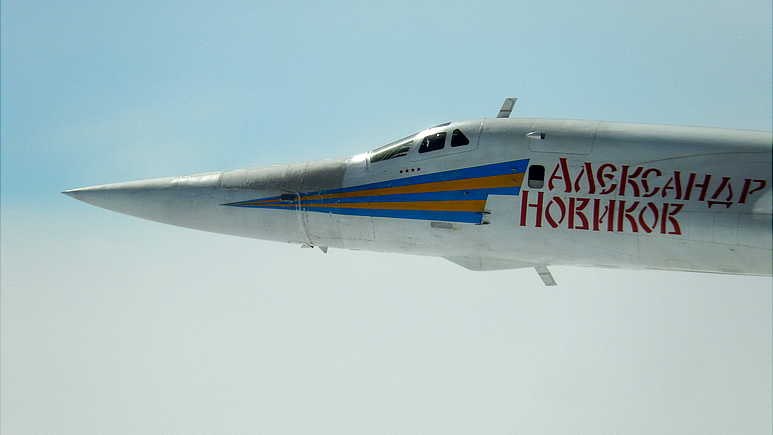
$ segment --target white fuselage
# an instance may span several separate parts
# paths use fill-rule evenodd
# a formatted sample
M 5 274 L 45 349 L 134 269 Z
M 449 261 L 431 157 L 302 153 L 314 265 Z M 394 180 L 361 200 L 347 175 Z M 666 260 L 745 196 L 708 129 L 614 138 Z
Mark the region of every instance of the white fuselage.
M 435 127 L 367 154 L 347 158 L 99 186 L 64 192 L 78 199 L 119 212 L 174 225 L 227 234 L 315 246 L 440 256 L 473 270 L 563 265 L 680 270 L 755 275 L 771 275 L 771 133 L 745 131 L 588 121 L 503 118 L 461 121 Z

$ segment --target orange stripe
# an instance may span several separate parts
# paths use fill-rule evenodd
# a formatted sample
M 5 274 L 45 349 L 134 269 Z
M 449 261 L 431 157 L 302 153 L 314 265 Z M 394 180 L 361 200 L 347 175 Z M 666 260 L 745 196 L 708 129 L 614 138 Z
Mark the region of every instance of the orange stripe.
M 453 180 L 420 184 L 349 192 L 323 194 L 302 197 L 301 201 L 347 198 L 401 194 L 439 192 L 507 187 L 520 187 L 524 177 L 523 173 L 501 175 L 459 180 Z M 242 203 L 242 205 L 258 206 L 262 205 L 295 206 L 295 202 L 289 203 L 276 199 L 268 199 Z M 320 204 L 315 206 L 321 207 L 326 206 L 330 207 L 334 204 Z M 344 207 L 353 208 L 365 208 L 352 205 Z
M 522 173 L 500 175 L 468 179 L 443 181 L 405 186 L 400 186 L 359 191 L 327 194 L 308 196 L 301 198 L 304 200 L 315 200 L 326 199 L 347 198 L 365 196 L 376 196 L 398 194 L 440 192 L 449 191 L 507 187 L 521 187 L 524 176 Z
M 460 201 L 424 201 L 402 202 L 381 202 L 359 203 L 314 204 L 302 204 L 302 208 L 313 208 L 317 207 L 326 208 L 365 209 L 400 210 L 442 211 L 478 212 L 482 212 L 485 206 L 485 200 L 464 200 Z
M 297 208 L 297 203 L 294 202 L 290 203 L 281 202 L 275 201 L 277 202 L 271 201 L 254 201 L 235 203 L 242 207 L 249 206 L 256 206 L 254 207 L 263 206 L 275 206 L 293 208 Z

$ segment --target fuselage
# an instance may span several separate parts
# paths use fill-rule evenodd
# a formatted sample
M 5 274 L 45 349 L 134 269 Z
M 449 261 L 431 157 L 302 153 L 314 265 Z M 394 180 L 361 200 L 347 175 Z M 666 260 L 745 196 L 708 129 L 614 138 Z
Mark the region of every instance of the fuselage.
M 766 132 L 589 121 L 497 118 L 460 121 L 438 126 L 355 157 L 98 186 L 65 192 L 73 197 L 112 210 L 173 225 L 240 236 L 313 246 L 440 256 L 473 270 L 487 270 L 558 265 L 677 270 L 754 275 L 771 275 L 771 155 L 773 136 Z

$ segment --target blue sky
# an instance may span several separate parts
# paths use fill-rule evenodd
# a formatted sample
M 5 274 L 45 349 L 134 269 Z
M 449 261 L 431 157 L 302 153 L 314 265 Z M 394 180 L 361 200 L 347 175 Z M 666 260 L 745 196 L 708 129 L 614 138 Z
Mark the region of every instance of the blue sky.
M 324 255 L 292 246 L 199 233 L 141 221 L 90 207 L 59 194 L 62 190 L 104 183 L 292 162 L 356 154 L 444 121 L 495 115 L 505 97 L 519 97 L 513 116 L 571 118 L 772 130 L 772 8 L 768 1 L 538 2 L 339 2 L 330 5 L 302 2 L 52 2 L 8 0 L 0 5 L 2 55 L 0 113 L 2 245 L 2 433 L 188 432 L 202 428 L 251 433 L 436 432 L 595 432 L 761 433 L 771 431 L 771 279 L 686 274 L 556 268 L 559 290 L 546 290 L 532 270 L 475 274 L 439 259 L 334 251 Z

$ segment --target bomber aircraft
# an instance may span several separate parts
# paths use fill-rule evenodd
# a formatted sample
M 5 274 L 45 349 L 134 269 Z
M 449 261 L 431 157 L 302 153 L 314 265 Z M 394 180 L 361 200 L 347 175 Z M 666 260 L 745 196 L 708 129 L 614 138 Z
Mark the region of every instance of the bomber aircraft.
M 507 98 L 496 118 L 448 122 L 353 157 L 120 183 L 69 190 L 64 193 L 79 200 L 120 213 L 187 228 L 314 247 L 380 251 L 442 257 L 473 271 L 534 268 L 547 286 L 556 284 L 547 266 L 560 265 L 634 269 L 649 269 L 771 276 L 773 251 L 772 246 L 773 186 L 771 182 L 773 142 L 772 132 L 575 120 L 509 118 L 516 99 Z

